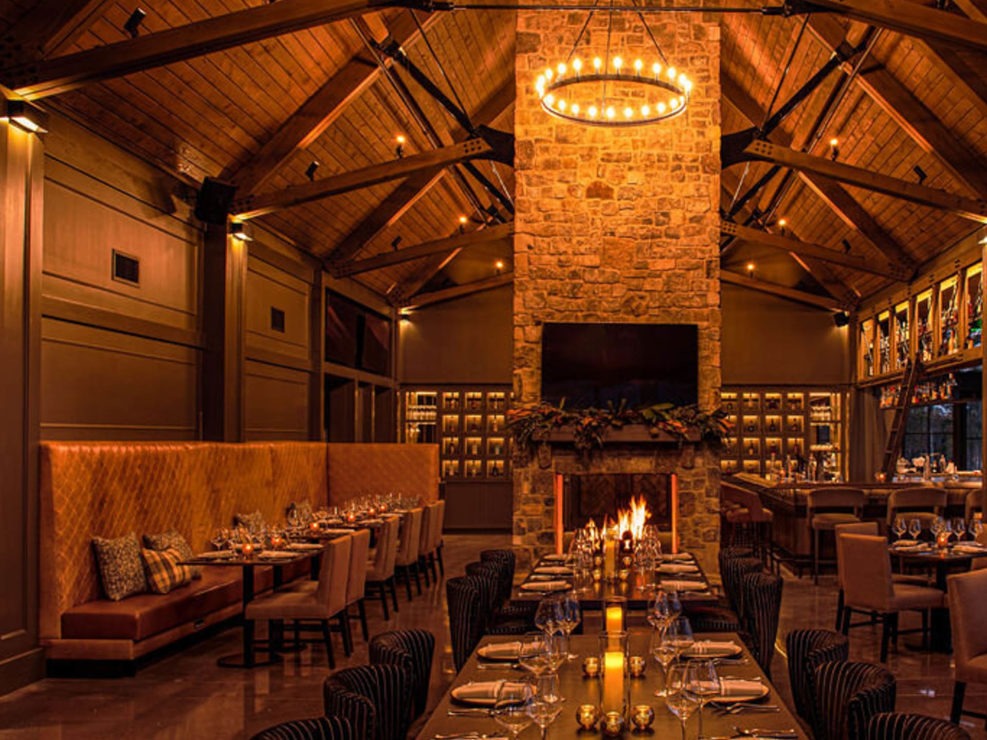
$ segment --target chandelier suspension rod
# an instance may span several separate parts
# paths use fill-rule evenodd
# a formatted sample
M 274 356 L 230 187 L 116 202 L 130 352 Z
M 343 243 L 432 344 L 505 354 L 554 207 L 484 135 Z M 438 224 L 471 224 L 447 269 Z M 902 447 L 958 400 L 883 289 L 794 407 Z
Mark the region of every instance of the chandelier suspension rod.
M 607 12 L 636 13 L 702 13 L 725 14 L 752 14 L 772 16 L 780 16 L 785 14 L 786 10 L 784 6 L 745 7 L 689 6 L 652 6 L 614 5 L 606 8 Z M 597 6 L 593 6 L 579 3 L 564 3 L 542 4 L 518 2 L 492 3 L 464 3 L 450 2 L 441 10 L 521 10 L 544 11 L 577 11 L 589 12 L 602 9 Z

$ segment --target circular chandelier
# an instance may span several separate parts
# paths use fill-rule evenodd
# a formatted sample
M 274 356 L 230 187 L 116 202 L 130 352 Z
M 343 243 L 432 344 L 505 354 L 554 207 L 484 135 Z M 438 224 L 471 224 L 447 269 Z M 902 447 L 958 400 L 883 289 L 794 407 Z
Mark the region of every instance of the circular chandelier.
M 583 125 L 607 127 L 624 127 L 648 125 L 676 117 L 686 111 L 693 83 L 669 63 L 641 12 L 636 12 L 655 50 L 654 59 L 646 61 L 638 57 L 630 64 L 620 55 L 610 53 L 614 11 L 611 4 L 608 14 L 606 52 L 604 56 L 588 55 L 589 62 L 576 54 L 596 9 L 591 10 L 566 59 L 544 70 L 535 80 L 535 89 L 544 111 L 558 118 Z

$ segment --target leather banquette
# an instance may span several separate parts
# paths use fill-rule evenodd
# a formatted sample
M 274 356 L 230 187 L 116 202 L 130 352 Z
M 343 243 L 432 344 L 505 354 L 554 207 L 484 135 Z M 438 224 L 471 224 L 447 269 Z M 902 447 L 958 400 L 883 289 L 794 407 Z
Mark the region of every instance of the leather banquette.
M 132 660 L 242 612 L 242 586 L 239 568 L 203 567 L 201 578 L 166 595 L 140 594 L 115 602 L 103 598 L 91 542 L 93 535 L 108 537 L 179 530 L 196 552 L 209 549 L 208 541 L 219 527 L 231 526 L 233 513 L 260 511 L 268 522 L 281 522 L 289 503 L 307 501 L 314 507 L 336 503 L 369 493 L 392 490 L 436 501 L 438 494 L 438 450 L 432 445 L 374 444 L 335 444 L 292 442 L 246 443 L 51 443 L 42 444 L 40 493 L 41 499 L 40 634 L 50 660 Z M 272 568 L 255 568 L 255 590 L 259 592 L 273 586 Z M 302 562 L 301 567 L 286 568 L 285 579 L 307 575 L 309 566 Z

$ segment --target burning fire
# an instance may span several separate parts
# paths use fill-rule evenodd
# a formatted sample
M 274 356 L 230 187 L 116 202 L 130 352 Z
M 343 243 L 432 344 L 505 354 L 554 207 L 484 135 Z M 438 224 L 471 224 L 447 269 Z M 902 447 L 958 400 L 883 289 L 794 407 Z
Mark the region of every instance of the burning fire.
M 618 537 L 629 531 L 635 541 L 642 538 L 645 525 L 651 517 L 651 513 L 648 509 L 645 501 L 644 496 L 630 499 L 630 509 L 618 509 L 616 522 L 607 515 L 604 519 L 602 530 L 597 530 L 595 522 L 591 519 L 587 525 L 595 541 L 607 531 L 614 530 Z

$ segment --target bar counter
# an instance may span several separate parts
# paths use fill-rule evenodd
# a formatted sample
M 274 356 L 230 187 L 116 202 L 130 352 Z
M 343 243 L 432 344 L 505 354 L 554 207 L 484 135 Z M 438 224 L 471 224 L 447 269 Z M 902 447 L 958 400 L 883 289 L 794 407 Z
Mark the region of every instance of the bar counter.
M 787 562 L 801 574 L 802 568 L 811 568 L 811 535 L 807 518 L 807 501 L 809 491 L 830 488 L 856 488 L 864 491 L 867 501 L 864 510 L 864 521 L 877 521 L 884 533 L 887 513 L 887 499 L 892 490 L 925 486 L 945 489 L 948 495 L 946 517 L 964 517 L 966 497 L 970 492 L 982 490 L 980 478 L 962 478 L 958 480 L 945 480 L 940 477 L 927 481 L 922 480 L 886 482 L 852 482 L 774 481 L 747 473 L 723 476 L 723 484 L 758 494 L 763 506 L 773 512 L 772 538 L 777 556 Z M 833 559 L 831 538 L 823 537 L 822 558 Z

